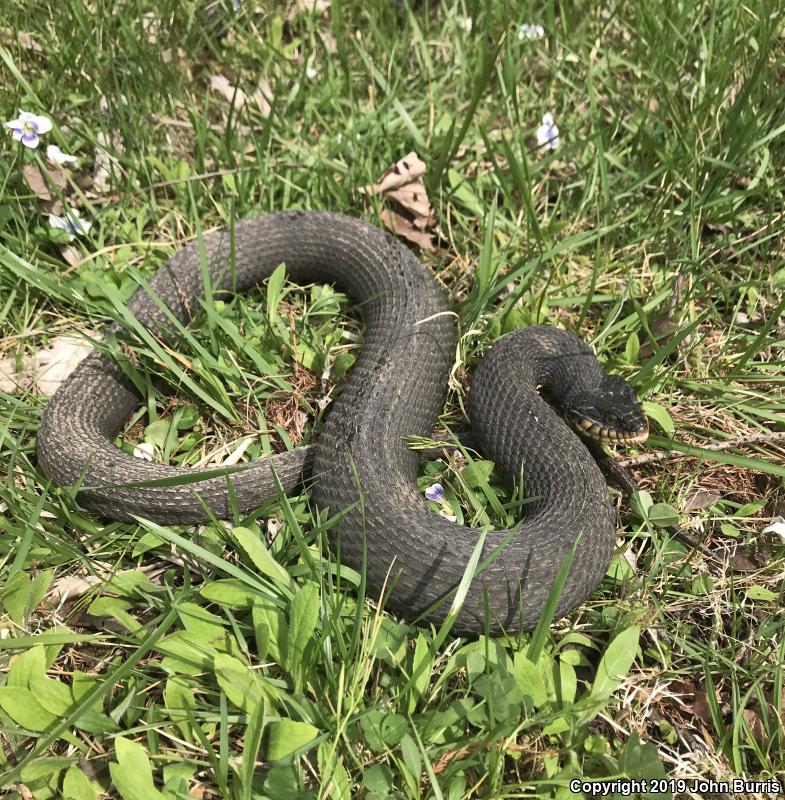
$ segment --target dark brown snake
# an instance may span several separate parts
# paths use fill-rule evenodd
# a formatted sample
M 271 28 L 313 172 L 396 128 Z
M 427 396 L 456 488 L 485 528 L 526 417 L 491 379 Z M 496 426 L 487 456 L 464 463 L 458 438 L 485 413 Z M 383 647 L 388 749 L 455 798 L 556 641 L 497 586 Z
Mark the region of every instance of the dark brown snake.
M 417 258 L 390 235 L 360 220 L 329 212 L 270 213 L 209 234 L 179 251 L 160 268 L 149 284 L 159 301 L 140 288 L 128 304 L 132 314 L 160 337 L 173 335 L 161 301 L 182 324 L 189 322 L 204 295 L 203 257 L 214 289 L 244 291 L 264 281 L 281 262 L 294 282 L 334 282 L 359 304 L 366 322 L 364 346 L 353 372 L 334 403 L 316 443 L 312 466 L 314 502 L 332 514 L 348 510 L 332 535 L 343 563 L 359 570 L 365 561 L 368 596 L 377 597 L 392 586 L 385 607 L 410 619 L 442 623 L 478 540 L 478 531 L 454 523 L 429 510 L 417 487 L 418 454 L 406 444 L 410 435 L 430 436 L 440 413 L 455 352 L 454 323 L 441 288 Z M 604 576 L 614 545 L 614 520 L 603 476 L 578 436 L 540 395 L 538 389 L 577 427 L 606 439 L 641 441 L 648 430 L 635 395 L 626 383 L 603 372 L 590 348 L 570 332 L 533 326 L 503 336 L 475 369 L 469 400 L 472 435 L 508 481 L 523 477 L 528 497 L 525 519 L 514 531 L 488 531 L 482 559 L 493 556 L 471 583 L 453 631 L 474 636 L 485 631 L 487 600 L 490 630 L 530 628 L 539 620 L 556 574 L 573 541 L 579 536 L 577 550 L 555 614 L 563 615 L 584 601 Z M 204 503 L 219 519 L 231 516 L 227 479 L 231 482 L 239 510 L 251 510 L 277 494 L 270 463 L 286 491 L 300 483 L 310 458 L 298 451 L 283 453 L 232 474 L 180 485 L 143 487 L 120 485 L 194 473 L 190 470 L 145 462 L 119 450 L 113 442 L 141 401 L 133 385 L 110 356 L 95 350 L 55 393 L 43 414 L 38 441 L 39 464 L 55 484 L 82 486 L 77 498 L 86 508 L 115 519 L 132 520 L 137 516 L 165 524 L 205 521 Z

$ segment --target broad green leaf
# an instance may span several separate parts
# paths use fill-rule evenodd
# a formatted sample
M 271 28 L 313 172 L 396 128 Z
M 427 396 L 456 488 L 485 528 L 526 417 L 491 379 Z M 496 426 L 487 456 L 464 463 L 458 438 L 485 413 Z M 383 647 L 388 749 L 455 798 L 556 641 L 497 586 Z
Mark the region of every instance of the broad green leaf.
M 214 659 L 214 669 L 217 681 L 229 700 L 237 707 L 250 713 L 254 708 L 261 690 L 261 684 L 248 666 L 238 659 L 220 652 Z
M 645 415 L 654 420 L 667 435 L 672 435 L 675 431 L 675 426 L 669 412 L 662 406 L 650 401 L 643 401 L 642 405 Z
M 35 695 L 31 690 L 17 686 L 5 686 L 0 688 L 0 707 L 18 724 L 29 731 L 43 732 L 59 718 L 45 709 L 39 702 Z
M 252 797 L 253 778 L 256 772 L 256 764 L 261 745 L 262 739 L 266 726 L 267 703 L 264 694 L 259 694 L 256 698 L 245 730 L 240 775 L 243 786 L 243 797 Z
M 409 686 L 409 698 L 408 709 L 410 714 L 414 712 L 417 703 L 429 686 L 432 670 L 432 661 L 428 641 L 422 632 L 418 633 L 412 660 L 412 675 Z
M 62 788 L 63 800 L 96 800 L 97 796 L 97 792 L 85 774 L 75 765 L 72 765 L 68 770 L 65 775 Z
M 637 780 L 644 779 L 664 779 L 667 774 L 664 766 L 659 758 L 657 746 L 651 742 L 641 742 L 637 732 L 633 731 L 626 743 L 619 760 L 619 767 L 626 776 Z M 647 792 L 642 792 L 640 796 L 645 800 L 653 800 L 653 798 L 668 798 L 672 796 L 671 792 L 663 793 Z
M 171 426 L 169 420 L 159 419 L 146 426 L 144 434 L 144 441 L 149 444 L 154 445 L 158 450 L 164 452 L 166 445 L 166 441 L 170 431 Z
M 400 741 L 400 746 L 401 752 L 405 766 L 416 783 L 419 783 L 422 770 L 422 761 L 420 749 L 412 736 L 407 733 Z
M 282 327 L 278 311 L 278 307 L 283 295 L 283 288 L 286 276 L 284 264 L 280 264 L 273 272 L 267 281 L 266 286 L 267 290 L 266 303 L 267 318 L 270 325 L 274 329 Z
M 40 704 L 48 711 L 54 715 L 61 717 L 66 716 L 69 710 L 76 702 L 70 687 L 60 681 L 40 675 L 34 678 L 29 687 Z
M 314 740 L 319 734 L 319 729 L 307 723 L 285 719 L 269 722 L 269 736 L 267 748 L 267 758 L 272 761 L 280 760 L 289 757 L 298 750 Z
M 221 606 L 236 610 L 245 610 L 251 607 L 256 595 L 248 590 L 241 582 L 235 579 L 230 578 L 206 582 L 199 591 L 200 595 L 209 601 Z
M 291 672 L 295 675 L 297 686 L 301 686 L 302 659 L 308 644 L 313 637 L 316 628 L 320 607 L 320 596 L 318 587 L 314 582 L 308 581 L 296 594 L 292 602 L 290 618 L 287 663 Z
M 252 616 L 259 656 L 264 659 L 268 656 L 281 666 L 285 666 L 288 662 L 287 656 L 288 636 L 288 627 L 285 616 L 281 610 L 270 601 L 264 598 L 258 598 L 254 601 Z
M 648 520 L 654 525 L 658 527 L 666 527 L 678 524 L 679 520 L 679 514 L 673 507 L 666 503 L 656 503 L 648 510 Z
M 164 691 L 164 701 L 169 714 L 177 726 L 181 734 L 186 740 L 191 741 L 193 736 L 189 719 L 189 712 L 195 708 L 195 700 L 192 688 L 188 681 L 178 675 L 167 679 Z
M 640 342 L 636 331 L 632 331 L 628 337 L 625 347 L 625 359 L 628 364 L 632 364 L 636 363 L 637 358 L 640 348 Z
M 353 365 L 356 359 L 354 355 L 350 353 L 340 353 L 335 359 L 331 368 L 331 375 L 332 379 L 339 379 L 343 377 Z
M 557 699 L 562 707 L 570 705 L 574 702 L 577 691 L 577 676 L 574 667 L 566 660 L 561 658 L 555 662 L 553 678 Z
M 529 696 L 536 708 L 540 708 L 546 704 L 548 700 L 547 690 L 539 667 L 530 661 L 522 650 L 514 654 L 514 677 L 519 689 L 525 696 Z
M 260 572 L 276 582 L 286 586 L 291 586 L 291 578 L 289 574 L 273 557 L 266 546 L 261 540 L 260 535 L 244 527 L 237 527 L 230 531 L 232 535 Z
M 224 650 L 227 631 L 222 622 L 221 618 L 196 603 L 188 602 L 180 602 L 177 607 L 180 618 L 186 630 L 195 639 L 219 650 Z
M 30 688 L 31 683 L 37 678 L 44 678 L 46 669 L 44 645 L 37 645 L 22 653 L 13 660 L 7 676 L 7 685 L 25 688 Z
M 388 796 L 392 787 L 394 779 L 393 773 L 386 764 L 374 764 L 363 772 L 362 783 L 370 798 L 384 798 Z
M 408 725 L 405 717 L 400 714 L 385 712 L 379 709 L 371 709 L 360 718 L 360 726 L 363 732 L 366 744 L 377 753 L 382 753 L 397 745 L 406 732 Z
M 469 488 L 478 488 L 487 483 L 494 467 L 494 463 L 486 460 L 475 460 L 462 469 L 460 473 L 461 477 Z
M 753 584 L 747 588 L 746 592 L 748 597 L 753 600 L 757 600 L 767 602 L 773 602 L 779 600 L 779 594 L 757 584 Z
M 147 753 L 141 745 L 129 739 L 118 737 L 114 740 L 117 763 L 110 763 L 109 767 L 112 781 L 124 800 L 166 800 L 165 796 L 157 790 L 154 784 L 151 765 Z
M 597 670 L 597 674 L 589 696 L 591 700 L 606 701 L 626 677 L 637 653 L 640 631 L 638 627 L 633 625 L 629 627 L 616 636 L 610 644 L 603 655 Z
M 338 759 L 336 749 L 325 742 L 321 742 L 317 751 L 317 758 L 321 787 L 322 796 L 331 800 L 352 800 L 349 777 L 343 765 Z

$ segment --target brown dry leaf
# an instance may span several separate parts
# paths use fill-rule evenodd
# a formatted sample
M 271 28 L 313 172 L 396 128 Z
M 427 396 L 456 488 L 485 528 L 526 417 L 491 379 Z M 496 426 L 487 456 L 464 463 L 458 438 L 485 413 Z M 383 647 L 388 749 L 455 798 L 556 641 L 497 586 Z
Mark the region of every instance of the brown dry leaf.
M 434 251 L 433 234 L 428 231 L 435 225 L 435 216 L 422 179 L 427 166 L 414 152 L 410 152 L 384 172 L 377 183 L 361 188 L 362 192 L 373 196 L 381 195 L 387 207 L 383 209 L 380 216 L 384 225 L 402 237 L 426 250 Z
M 372 195 L 379 195 L 420 181 L 426 170 L 426 164 L 412 151 L 386 170 L 377 183 L 363 188 L 363 192 Z
M 94 575 L 87 575 L 83 576 L 66 576 L 54 582 L 47 593 L 47 598 L 57 605 L 64 603 L 67 599 L 74 599 L 84 594 L 96 585 L 103 581 L 102 577 Z
M 79 266 L 82 262 L 82 255 L 77 249 L 70 245 L 65 245 L 60 248 L 60 251 L 63 259 L 70 267 L 75 268 Z
M 52 201 L 51 187 L 52 182 L 59 190 L 65 189 L 67 182 L 67 178 L 64 170 L 56 167 L 51 167 L 46 170 L 46 177 L 42 172 L 40 168 L 36 165 L 29 164 L 22 167 L 23 175 L 30 189 L 36 194 L 39 199 L 46 201 Z
M 703 687 L 695 692 L 694 700 L 692 706 L 693 713 L 701 719 L 707 727 L 711 726 L 713 722 L 708 695 Z M 715 691 L 715 696 L 718 702 L 719 698 Z
M 57 336 L 51 346 L 37 353 L 35 357 L 34 372 L 37 391 L 41 394 L 52 395 L 83 359 L 92 352 L 94 348 L 84 337 L 68 336 Z M 98 338 L 98 334 L 87 334 L 92 338 Z
M 658 345 L 664 346 L 679 327 L 678 323 L 673 320 L 673 312 L 680 306 L 683 290 L 688 281 L 687 275 L 679 274 L 676 279 L 672 293 L 665 306 L 660 316 L 655 319 L 650 326 L 651 332 Z M 654 351 L 653 347 L 647 343 L 640 348 L 639 355 L 640 359 L 650 358 Z
M 86 331 L 85 336 L 65 335 L 56 337 L 50 346 L 36 353 L 33 359 L 28 359 L 17 371 L 15 360 L 10 358 L 0 360 L 0 388 L 9 393 L 14 393 L 18 388 L 25 389 L 32 385 L 39 394 L 52 395 L 65 379 L 75 368 L 93 349 L 86 337 L 97 339 L 99 334 Z
M 104 575 L 65 576 L 55 581 L 51 586 L 46 596 L 51 602 L 60 605 L 68 600 L 72 600 L 81 596 L 97 585 L 103 582 L 113 575 L 121 576 L 136 573 L 145 575 L 152 580 L 159 575 L 170 566 L 164 562 L 158 562 L 137 568 L 124 570 L 114 573 L 111 567 L 107 565 L 98 564 L 97 568 Z
M 265 118 L 269 117 L 272 109 L 271 105 L 274 95 L 271 85 L 267 79 L 262 79 L 254 93 L 253 98 L 257 104 L 262 115 Z
M 415 228 L 409 220 L 393 211 L 388 209 L 383 209 L 380 215 L 381 220 L 386 227 L 425 250 L 432 251 L 435 249 L 433 245 L 432 234 L 420 231 Z
M 751 558 L 740 550 L 737 549 L 731 558 L 731 565 L 734 571 L 739 573 L 748 572 L 755 572 L 760 568 Z
M 692 490 L 686 497 L 684 503 L 684 509 L 687 511 L 693 511 L 703 509 L 712 506 L 721 499 L 721 495 L 716 491 L 702 488 L 698 488 Z
M 22 31 L 15 32 L 6 27 L 0 27 L 0 42 L 7 46 L 13 46 L 14 38 L 22 48 L 33 52 L 37 54 L 43 53 L 43 49 L 33 38 L 30 34 Z
M 234 108 L 238 110 L 242 108 L 246 101 L 246 96 L 243 90 L 238 87 L 233 86 L 229 80 L 223 75 L 218 74 L 210 76 L 210 89 L 223 97 L 233 104 Z
M 754 710 L 749 708 L 745 708 L 742 713 L 744 719 L 751 731 L 754 738 L 760 742 L 766 741 L 768 737 L 765 727 L 758 713 Z
M 18 783 L 15 787 L 21 799 L 22 800 L 34 800 L 34 796 L 31 791 L 26 785 L 22 783 Z
M 330 0 L 293 0 L 288 4 L 284 14 L 284 20 L 290 22 L 302 13 L 311 13 L 321 17 L 330 9 Z

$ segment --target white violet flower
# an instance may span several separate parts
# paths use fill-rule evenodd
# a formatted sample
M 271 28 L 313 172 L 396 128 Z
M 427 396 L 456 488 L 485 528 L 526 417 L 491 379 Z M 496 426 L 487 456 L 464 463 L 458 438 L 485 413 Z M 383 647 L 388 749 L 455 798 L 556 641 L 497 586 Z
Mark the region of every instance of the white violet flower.
M 86 235 L 92 226 L 91 222 L 81 219 L 78 210 L 67 211 L 64 217 L 49 213 L 48 218 L 50 226 L 57 229 L 64 230 L 68 235 L 69 241 L 72 241 L 76 235 Z
M 438 503 L 442 501 L 444 496 L 444 487 L 439 483 L 434 483 L 425 490 L 425 496 L 427 499 Z
M 537 129 L 536 134 L 538 146 L 547 148 L 551 150 L 556 150 L 559 146 L 560 142 L 559 135 L 559 129 L 555 124 L 552 114 L 549 112 L 542 117 L 542 123 Z
M 14 140 L 20 142 L 25 146 L 32 149 L 36 148 L 39 143 L 41 135 L 49 132 L 52 128 L 51 120 L 45 116 L 33 114 L 33 113 L 20 110 L 18 118 L 5 123 L 5 127 L 11 129 Z
M 147 461 L 153 461 L 154 447 L 151 443 L 140 443 L 134 447 L 133 454 L 134 457 Z
M 527 23 L 523 23 L 518 30 L 517 37 L 519 41 L 523 41 L 524 39 L 531 40 L 541 39 L 545 37 L 545 32 L 543 26 L 539 24 L 534 25 Z
M 60 167 L 67 165 L 75 165 L 77 161 L 76 156 L 64 153 L 57 145 L 48 145 L 46 149 L 46 158 L 53 164 Z

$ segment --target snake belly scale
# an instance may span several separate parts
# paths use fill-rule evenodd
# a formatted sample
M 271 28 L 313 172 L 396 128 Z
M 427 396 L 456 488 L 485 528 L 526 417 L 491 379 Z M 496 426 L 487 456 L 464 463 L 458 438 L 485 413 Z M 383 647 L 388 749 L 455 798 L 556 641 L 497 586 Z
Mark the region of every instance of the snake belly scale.
M 346 385 L 333 404 L 317 440 L 312 466 L 297 451 L 273 456 L 274 469 L 285 490 L 294 487 L 311 467 L 314 503 L 332 513 L 349 509 L 337 527 L 342 562 L 356 569 L 365 563 L 368 596 L 377 598 L 383 586 L 394 586 L 385 607 L 412 620 L 446 597 L 424 620 L 441 623 L 477 542 L 478 533 L 430 512 L 417 488 L 418 454 L 407 447 L 405 436 L 430 436 L 441 410 L 455 349 L 454 325 L 442 290 L 418 258 L 390 235 L 365 222 L 339 214 L 307 211 L 273 213 L 237 222 L 232 229 L 214 231 L 176 253 L 128 303 L 133 316 L 157 335 L 166 336 L 172 325 L 151 292 L 185 325 L 204 294 L 202 260 L 206 261 L 213 290 L 246 290 L 265 280 L 281 262 L 294 282 L 334 282 L 359 304 L 367 326 L 363 348 Z M 591 350 L 574 335 L 557 329 L 532 327 L 503 336 L 475 370 L 469 402 L 472 427 L 485 453 L 510 481 L 523 473 L 528 497 L 525 518 L 514 531 L 489 531 L 483 557 L 498 552 L 472 581 L 453 631 L 472 636 L 484 632 L 488 598 L 491 630 L 531 628 L 540 618 L 559 565 L 579 534 L 576 554 L 556 612 L 560 616 L 579 605 L 595 588 L 605 573 L 614 545 L 613 517 L 603 476 L 583 444 L 537 392 L 541 386 L 551 395 L 599 384 L 605 376 Z M 186 484 L 148 487 L 122 485 L 187 474 L 192 470 L 144 462 L 119 450 L 112 442 L 141 401 L 131 382 L 108 355 L 95 350 L 57 391 L 42 415 L 38 444 L 39 464 L 56 485 L 80 485 L 79 501 L 87 508 L 113 518 L 131 520 L 137 515 L 161 523 L 188 523 L 206 519 L 203 503 L 219 518 L 231 515 L 226 476 Z M 230 476 L 239 509 L 255 508 L 277 492 L 269 462 L 263 459 Z

